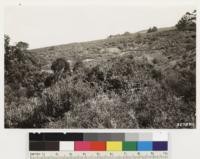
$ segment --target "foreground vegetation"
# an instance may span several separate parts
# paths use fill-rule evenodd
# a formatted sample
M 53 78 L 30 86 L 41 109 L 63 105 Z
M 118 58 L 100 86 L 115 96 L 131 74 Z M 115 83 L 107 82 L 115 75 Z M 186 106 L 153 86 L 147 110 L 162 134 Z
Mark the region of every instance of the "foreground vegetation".
M 121 35 L 114 35 L 110 36 L 106 39 L 97 41 L 56 46 L 32 50 L 27 50 L 28 44 L 20 42 L 15 46 L 9 45 L 9 37 L 5 35 L 5 127 L 19 128 L 124 128 L 180 128 L 180 123 L 189 123 L 182 127 L 195 127 L 196 119 L 196 109 L 195 105 L 196 87 L 196 43 L 195 12 L 185 14 L 175 27 L 163 29 L 150 29 L 146 33 L 140 32 L 133 34 L 127 32 Z

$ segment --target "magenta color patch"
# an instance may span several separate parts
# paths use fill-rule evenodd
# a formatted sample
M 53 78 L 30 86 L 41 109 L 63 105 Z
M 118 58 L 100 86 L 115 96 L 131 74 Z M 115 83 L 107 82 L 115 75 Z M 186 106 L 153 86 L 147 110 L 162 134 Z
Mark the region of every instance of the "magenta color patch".
M 89 151 L 90 149 L 90 142 L 88 141 L 75 141 L 74 146 L 74 150 L 77 151 Z

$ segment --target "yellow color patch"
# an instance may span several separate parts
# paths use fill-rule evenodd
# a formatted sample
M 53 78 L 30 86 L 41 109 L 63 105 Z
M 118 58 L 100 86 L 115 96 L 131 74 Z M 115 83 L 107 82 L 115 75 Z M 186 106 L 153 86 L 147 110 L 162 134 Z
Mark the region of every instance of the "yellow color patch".
M 107 151 L 122 151 L 122 142 L 116 141 L 109 141 L 106 143 L 106 147 Z

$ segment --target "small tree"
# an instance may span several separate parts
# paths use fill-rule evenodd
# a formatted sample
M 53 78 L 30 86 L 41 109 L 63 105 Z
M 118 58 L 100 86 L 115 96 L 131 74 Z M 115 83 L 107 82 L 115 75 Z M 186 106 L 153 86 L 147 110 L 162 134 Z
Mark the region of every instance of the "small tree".
M 153 28 L 150 27 L 147 31 L 147 33 L 156 32 L 158 30 L 156 26 L 151 27 Z
M 20 43 L 19 41 L 16 45 L 16 47 L 22 51 L 24 51 L 28 49 L 29 45 L 28 43 L 20 41 Z
M 10 37 L 8 35 L 4 35 L 4 47 L 6 51 L 9 46 L 10 41 Z
M 70 65 L 66 60 L 62 58 L 59 58 L 57 59 L 52 63 L 51 68 L 54 72 L 55 73 L 62 71 L 64 72 L 69 71 L 70 71 Z
M 152 32 L 156 32 L 158 30 L 156 26 L 153 26 L 152 31 Z
M 127 31 L 128 32 L 126 32 L 122 35 L 126 36 L 131 35 L 131 33 Z
M 195 9 L 192 13 L 188 12 L 180 19 L 176 25 L 176 27 L 177 29 L 182 31 L 185 30 L 196 30 L 196 11 Z

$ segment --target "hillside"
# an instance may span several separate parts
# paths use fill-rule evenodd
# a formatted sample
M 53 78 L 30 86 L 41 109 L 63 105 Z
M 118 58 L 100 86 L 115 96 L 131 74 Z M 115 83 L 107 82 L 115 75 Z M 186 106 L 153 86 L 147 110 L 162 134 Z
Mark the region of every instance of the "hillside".
M 142 49 L 146 50 L 150 48 L 149 44 L 151 39 L 152 34 L 146 34 L 147 30 L 143 30 L 136 33 L 127 33 L 115 35 L 111 35 L 106 39 L 99 40 L 80 43 L 74 43 L 63 45 L 54 46 L 36 49 L 30 50 L 38 59 L 42 65 L 50 64 L 57 58 L 62 57 L 68 60 L 77 61 L 75 60 L 94 59 L 98 59 L 98 60 L 107 58 L 114 57 L 117 55 L 123 55 L 121 54 L 126 53 L 129 51 L 138 51 Z M 156 32 L 157 34 L 162 33 L 164 31 L 176 30 L 175 29 L 174 27 L 169 27 L 167 28 L 161 28 Z M 162 38 L 166 35 L 159 35 L 163 42 L 166 39 Z M 142 44 L 141 42 L 139 41 L 143 39 L 145 39 Z M 152 49 L 157 49 L 159 50 L 161 48 L 154 48 Z
M 158 31 L 150 33 L 143 31 L 136 33 L 127 33 L 120 35 L 110 36 L 106 39 L 80 43 L 74 43 L 31 50 L 27 53 L 33 56 L 39 67 L 37 71 L 42 75 L 39 82 L 41 85 L 41 91 L 28 98 L 20 97 L 16 100 L 22 101 L 18 105 L 16 109 L 11 111 L 20 112 L 14 115 L 8 109 L 6 127 L 35 127 L 58 128 L 183 128 L 190 128 L 195 127 L 195 117 L 196 65 L 196 31 L 179 31 L 173 27 L 165 29 L 159 29 Z M 71 72 L 64 71 L 57 76 L 52 70 L 52 64 L 55 60 L 61 58 L 70 63 L 70 68 Z M 45 83 L 48 77 L 51 79 L 47 86 Z M 22 114 L 23 118 L 19 120 L 17 115 Z M 190 123 L 187 125 L 179 126 L 182 123 Z

